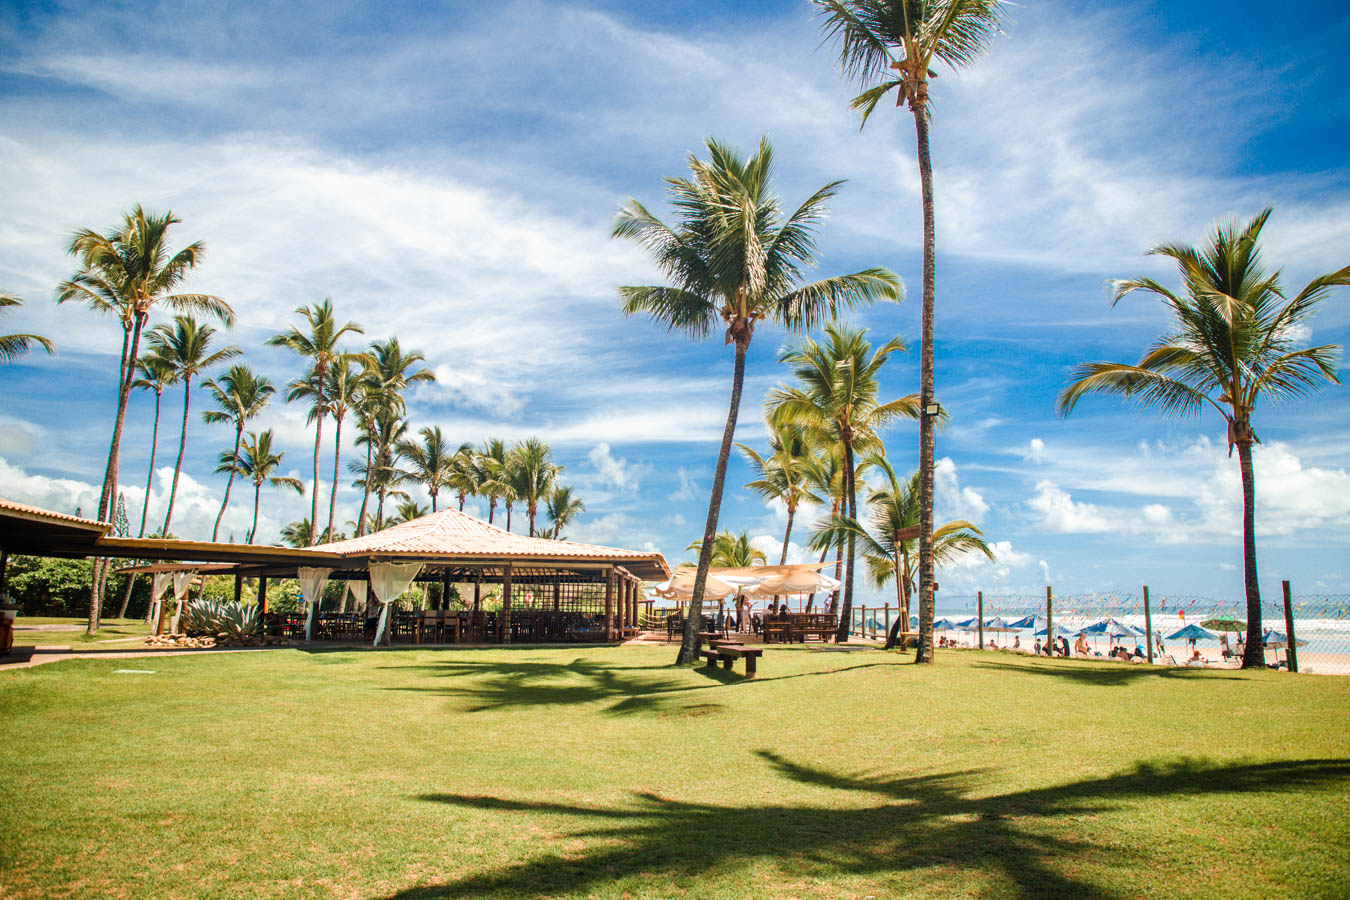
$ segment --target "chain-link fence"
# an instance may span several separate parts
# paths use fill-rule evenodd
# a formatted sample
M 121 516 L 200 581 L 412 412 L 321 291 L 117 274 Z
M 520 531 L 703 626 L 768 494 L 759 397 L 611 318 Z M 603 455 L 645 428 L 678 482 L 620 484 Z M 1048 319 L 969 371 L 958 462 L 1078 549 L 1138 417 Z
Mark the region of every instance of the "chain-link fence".
M 1067 641 L 1071 656 L 1106 657 L 1119 647 L 1132 656 L 1162 664 L 1220 666 L 1240 666 L 1247 633 L 1246 599 L 1226 600 L 1145 589 L 1147 593 L 1112 593 L 1024 595 L 981 594 L 968 598 L 946 598 L 939 608 L 937 637 L 958 646 L 982 645 L 1031 651 L 1045 644 L 1048 616 L 1055 646 Z M 1350 594 L 1299 594 L 1286 588 L 1288 597 L 1263 597 L 1261 625 L 1265 658 L 1269 666 L 1306 673 L 1350 675 Z M 871 635 L 870 623 L 860 623 L 859 634 Z

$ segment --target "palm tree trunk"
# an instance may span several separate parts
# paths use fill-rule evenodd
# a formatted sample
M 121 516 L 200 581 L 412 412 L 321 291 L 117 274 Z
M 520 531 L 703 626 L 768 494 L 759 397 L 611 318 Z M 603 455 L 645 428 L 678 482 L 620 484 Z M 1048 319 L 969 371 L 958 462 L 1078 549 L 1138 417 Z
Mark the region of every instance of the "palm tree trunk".
M 168 537 L 171 519 L 185 449 L 186 433 L 189 414 L 191 375 L 185 377 L 184 383 L 185 388 L 184 411 L 180 439 L 180 445 L 177 457 L 163 530 L 163 536 Z
M 248 543 L 253 544 L 256 538 L 256 533 L 261 484 L 260 482 L 255 482 L 255 499 L 253 511 L 252 525 L 249 534 Z
M 780 565 L 785 565 L 788 554 L 788 549 L 789 541 L 795 515 L 795 507 L 788 507 L 788 515 L 784 538 L 782 553 L 780 559 Z
M 505 503 L 506 517 L 506 529 L 509 533 L 511 530 L 511 525 L 512 503 Z
M 382 485 L 378 490 L 378 500 L 375 526 L 377 531 L 382 529 L 384 523 L 383 516 L 383 512 L 386 496 L 386 488 Z
M 330 496 L 330 503 L 327 536 L 328 541 L 333 540 L 336 498 L 340 473 L 339 466 L 341 445 L 340 444 L 341 436 L 342 416 L 335 415 L 335 451 L 332 488 Z
M 314 447 L 313 458 L 312 508 L 310 520 L 311 526 L 310 547 L 317 543 L 316 527 L 318 511 L 319 461 L 321 445 L 321 439 L 323 415 L 321 414 L 316 417 L 316 438 Z
M 466 498 L 464 492 L 458 492 L 458 506 L 459 512 L 463 512 L 464 507 Z
M 143 506 L 143 512 L 138 537 L 143 538 L 145 534 L 145 530 L 148 514 L 148 507 L 153 480 L 155 456 L 156 457 L 158 425 L 160 419 L 162 390 L 157 389 L 155 393 L 155 413 L 152 434 L 152 445 L 147 480 L 147 486 Z
M 529 523 L 529 537 L 535 537 L 535 524 L 537 512 L 537 503 L 531 502 L 527 508 Z
M 920 366 L 920 393 L 921 413 L 919 423 L 920 440 L 919 457 L 920 487 L 919 582 L 919 636 L 916 662 L 934 661 L 933 624 L 935 611 L 933 547 L 933 506 L 934 420 L 927 412 L 934 399 L 933 342 L 934 328 L 935 242 L 933 187 L 929 141 L 929 125 L 926 112 L 927 83 L 920 81 L 910 100 L 916 128 L 917 154 L 921 185 L 923 225 L 923 255 Z
M 134 371 L 134 362 L 139 352 L 139 342 L 146 316 L 138 313 L 135 318 L 130 348 L 128 352 L 124 330 L 124 349 L 119 371 L 119 388 L 116 414 L 103 486 L 101 492 L 99 510 L 99 521 L 111 523 L 111 499 L 117 482 L 120 444 Z M 97 558 L 94 563 L 87 624 L 87 633 L 93 635 L 98 631 L 101 609 L 102 591 L 109 567 L 108 562 L 102 558 Z
M 433 513 L 437 511 L 437 490 L 430 490 L 431 510 Z
M 1264 668 L 1265 657 L 1262 639 L 1262 612 L 1259 590 L 1255 535 L 1255 489 L 1251 439 L 1236 441 L 1240 464 L 1243 493 L 1243 540 L 1244 578 L 1247 607 L 1247 634 L 1242 668 Z
M 714 475 L 705 527 L 688 616 L 685 621 L 681 645 L 676 661 L 676 665 L 693 663 L 697 658 L 699 641 L 698 634 L 701 623 L 701 607 L 716 534 L 726 471 L 736 425 L 743 386 L 746 354 L 750 337 L 737 336 L 735 340 L 733 383 L 729 410 Z
M 239 453 L 242 437 L 243 423 L 241 419 L 236 425 L 236 439 L 233 452 L 231 468 L 222 504 L 213 528 L 212 537 L 212 542 L 216 542 L 220 525 L 229 502 L 232 486 L 238 464 Z
M 135 579 L 135 573 L 129 573 L 125 585 L 117 618 L 125 618 Z
M 372 462 L 372 449 L 371 444 L 367 442 L 366 471 L 363 481 L 363 497 L 357 522 L 356 537 L 364 536 L 368 505 L 371 489 L 371 479 L 370 475 Z
M 496 503 L 496 497 L 490 497 L 489 516 L 489 524 L 492 524 L 495 513 Z
M 836 643 L 848 642 L 853 596 L 856 541 L 856 536 L 850 529 L 847 544 L 847 561 L 844 573 L 843 598 L 838 629 L 836 635 Z M 854 465 L 852 441 L 844 440 L 844 471 L 846 514 L 851 519 L 856 519 L 856 487 L 854 483 Z

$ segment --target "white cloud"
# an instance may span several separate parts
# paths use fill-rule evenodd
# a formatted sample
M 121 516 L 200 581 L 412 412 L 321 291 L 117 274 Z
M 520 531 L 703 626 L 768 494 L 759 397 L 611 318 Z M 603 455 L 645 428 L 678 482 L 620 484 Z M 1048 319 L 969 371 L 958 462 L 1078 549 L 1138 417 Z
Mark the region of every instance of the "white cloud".
M 951 458 L 945 457 L 937 461 L 934 471 L 935 504 L 941 510 L 940 515 L 942 519 L 964 519 L 978 525 L 982 522 L 990 508 L 980 492 L 969 486 L 963 487 L 959 484 L 956 465 Z
M 685 468 L 681 466 L 677 470 L 677 474 L 679 481 L 679 487 L 667 497 L 670 500 L 690 500 L 694 498 L 698 490 L 697 484 L 693 481 L 688 472 Z
M 1052 532 L 1073 534 L 1106 532 L 1119 527 L 1124 523 L 1113 522 L 1094 505 L 1073 500 L 1069 493 L 1061 489 L 1054 483 L 1048 480 L 1037 482 L 1035 494 L 1026 504 L 1039 515 L 1038 526 Z
M 1045 442 L 1039 438 L 1032 438 L 1022 456 L 1024 460 L 1034 463 L 1039 463 L 1042 461 L 1045 449 Z
M 776 565 L 781 562 L 783 550 L 783 543 L 782 538 L 767 534 L 760 534 L 752 537 L 750 543 L 753 548 L 759 550 L 765 554 L 767 564 Z M 788 545 L 787 564 L 793 564 L 817 561 L 806 552 L 803 547 L 794 541 L 790 541 Z
M 648 466 L 640 464 L 630 464 L 626 458 L 616 458 L 611 452 L 609 443 L 601 442 L 592 448 L 588 455 L 588 459 L 597 472 L 602 481 L 623 492 L 637 492 L 642 474 L 649 470 Z

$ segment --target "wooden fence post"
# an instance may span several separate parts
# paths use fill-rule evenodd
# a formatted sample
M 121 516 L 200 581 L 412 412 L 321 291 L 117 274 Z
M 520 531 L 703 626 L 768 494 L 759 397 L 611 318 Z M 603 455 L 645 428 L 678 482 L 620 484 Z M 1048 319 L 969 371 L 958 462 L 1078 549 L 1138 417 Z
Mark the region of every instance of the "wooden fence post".
M 1047 621 L 1046 632 L 1046 637 L 1047 643 L 1053 643 L 1053 612 L 1052 589 L 1048 584 L 1046 587 L 1046 617 Z M 1053 656 L 1053 650 L 1048 655 Z
M 1146 627 L 1146 642 L 1147 660 L 1151 665 L 1154 661 L 1153 635 L 1151 625 L 1151 607 L 1149 586 L 1143 585 L 1143 598 Z
M 978 649 L 984 649 L 984 638 L 983 625 L 984 611 L 982 591 L 977 591 L 977 617 Z
M 1294 622 L 1291 598 L 1291 588 L 1289 580 L 1283 580 L 1282 587 L 1286 628 L 1286 636 L 1288 640 L 1286 655 L 1290 673 L 1298 673 L 1298 668 Z
M 613 641 L 614 621 L 614 599 L 615 573 L 613 567 L 609 567 L 606 575 L 604 609 L 605 627 L 605 642 Z

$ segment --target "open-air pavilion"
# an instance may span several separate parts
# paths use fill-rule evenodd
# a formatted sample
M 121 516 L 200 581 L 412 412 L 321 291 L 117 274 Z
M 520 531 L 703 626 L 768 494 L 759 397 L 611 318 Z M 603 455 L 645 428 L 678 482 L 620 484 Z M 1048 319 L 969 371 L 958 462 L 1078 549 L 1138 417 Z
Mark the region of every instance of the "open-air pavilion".
M 235 599 L 241 598 L 244 580 L 255 579 L 266 627 L 318 639 L 432 640 L 502 642 L 613 641 L 636 630 L 646 601 L 640 588 L 641 582 L 666 580 L 672 574 L 662 554 L 516 535 L 450 508 L 361 537 L 308 548 L 293 548 L 167 539 L 113 537 L 109 525 L 0 499 L 0 591 L 9 553 L 62 557 L 91 557 L 179 563 L 178 571 L 205 570 L 234 577 Z M 267 581 L 279 578 L 298 578 L 309 612 L 301 623 L 267 609 Z M 394 603 L 412 584 L 440 584 L 436 609 L 390 613 Z M 345 581 L 358 609 L 351 612 L 318 610 L 328 580 Z M 447 610 L 446 599 L 457 590 L 465 609 Z M 484 609 L 488 591 L 500 594 L 500 609 Z

